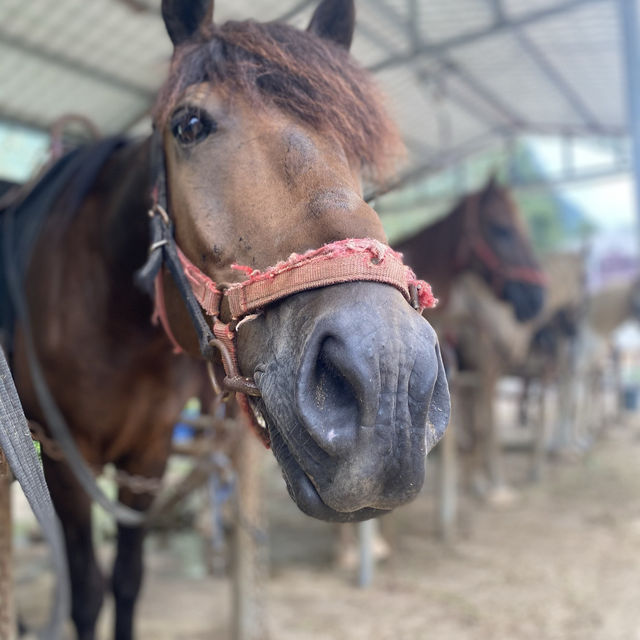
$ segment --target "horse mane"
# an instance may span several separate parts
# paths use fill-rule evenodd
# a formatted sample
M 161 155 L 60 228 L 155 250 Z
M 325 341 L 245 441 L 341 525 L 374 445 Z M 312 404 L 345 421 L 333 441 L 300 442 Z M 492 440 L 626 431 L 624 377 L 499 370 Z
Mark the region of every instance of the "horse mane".
M 204 82 L 219 84 L 227 90 L 241 90 L 255 105 L 274 104 L 282 111 L 332 137 L 343 147 L 350 160 L 359 164 L 366 177 L 379 184 L 391 178 L 404 152 L 404 146 L 396 127 L 387 113 L 383 100 L 369 73 L 357 65 L 344 49 L 311 33 L 302 31 L 279 22 L 231 21 L 221 26 L 207 26 L 200 40 L 178 47 L 174 54 L 168 78 L 160 91 L 154 110 L 156 125 L 164 126 L 187 86 Z

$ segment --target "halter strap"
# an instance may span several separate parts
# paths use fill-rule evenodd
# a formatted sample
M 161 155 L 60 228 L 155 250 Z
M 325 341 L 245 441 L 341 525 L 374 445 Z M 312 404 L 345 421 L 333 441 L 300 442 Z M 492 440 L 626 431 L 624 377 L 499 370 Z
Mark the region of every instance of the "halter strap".
M 238 320 L 275 302 L 299 292 L 346 282 L 369 281 L 388 284 L 398 289 L 409 303 L 420 311 L 435 306 L 436 302 L 429 284 L 418 279 L 413 271 L 403 263 L 401 255 L 379 241 L 371 239 L 344 239 L 301 254 L 292 254 L 289 258 L 266 270 L 261 271 L 238 265 L 232 267 L 249 274 L 249 280 L 231 285 L 222 290 L 178 249 L 178 254 L 195 297 L 208 315 L 218 317 L 222 300 L 227 297 L 232 320 Z

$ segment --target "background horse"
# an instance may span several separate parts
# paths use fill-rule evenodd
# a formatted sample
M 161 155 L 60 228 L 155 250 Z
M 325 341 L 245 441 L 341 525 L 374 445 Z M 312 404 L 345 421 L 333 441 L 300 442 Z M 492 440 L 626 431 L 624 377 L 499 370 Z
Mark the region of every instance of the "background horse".
M 428 312 L 428 318 L 435 326 L 449 356 L 451 368 L 473 373 L 473 384 L 457 388 L 458 425 L 463 429 L 457 439 L 466 442 L 468 476 L 481 476 L 497 488 L 502 481 L 496 453 L 497 445 L 492 404 L 499 368 L 490 336 L 477 322 L 477 307 L 479 303 L 490 310 L 502 300 L 520 323 L 529 320 L 539 312 L 543 304 L 546 280 L 532 247 L 523 219 L 509 192 L 492 177 L 483 189 L 461 199 L 452 212 L 408 239 L 394 246 L 412 262 L 420 276 L 430 278 L 440 299 L 439 308 Z M 476 300 L 472 303 L 464 291 L 470 291 Z
M 554 323 L 555 350 L 560 362 L 580 316 L 580 311 L 583 307 L 584 285 L 583 263 L 578 255 L 546 255 L 544 260 L 547 282 L 545 303 L 535 318 L 525 323 L 516 320 L 509 305 L 496 301 L 493 292 L 475 278 L 460 278 L 452 306 L 458 309 L 451 314 L 457 316 L 456 347 L 462 370 L 474 373 L 459 382 L 460 412 L 464 412 L 461 423 L 475 425 L 475 429 L 468 429 L 461 434 L 465 438 L 467 480 L 476 493 L 491 501 L 501 503 L 512 499 L 513 495 L 505 486 L 502 469 L 502 451 L 494 408 L 497 380 L 507 373 L 523 374 L 530 369 L 549 376 L 553 374 L 545 355 L 534 338 L 539 330 L 548 335 L 554 315 L 561 310 L 566 310 L 562 317 L 566 322 Z M 539 452 L 534 446 L 534 469 L 538 466 Z M 536 429 L 535 440 L 542 438 L 540 430 Z
M 17 208 L 6 211 L 3 248 L 14 259 L 13 246 L 30 247 L 19 231 L 36 238 L 24 271 L 25 308 L 19 308 L 12 348 L 14 374 L 27 415 L 47 428 L 54 423 L 39 407 L 30 348 L 32 340 L 43 375 L 85 459 L 97 469 L 109 462 L 127 473 L 157 479 L 166 465 L 173 423 L 200 377 L 188 357 L 172 353 L 168 333 L 179 348 L 194 356 L 215 357 L 214 346 L 227 354 L 227 380 L 254 394 L 249 404 L 257 429 L 270 439 L 291 496 L 304 512 L 325 520 L 356 521 L 376 516 L 412 499 L 424 483 L 424 455 L 440 438 L 448 420 L 448 394 L 434 331 L 407 301 L 423 306 L 429 302 L 428 287 L 416 281 L 387 246 L 378 215 L 362 200 L 362 179 L 381 181 L 389 176 L 402 144 L 369 78 L 347 55 L 354 27 L 354 3 L 325 0 L 318 6 L 306 33 L 278 23 L 231 22 L 221 26 L 212 25 L 213 2 L 163 1 L 162 12 L 174 49 L 170 72 L 154 110 L 155 136 L 140 142 L 106 141 L 65 157 Z M 54 461 L 44 453 L 45 472 L 66 536 L 73 596 L 72 615 L 79 639 L 92 639 L 105 584 L 91 545 L 91 504 L 66 461 Z M 141 582 L 143 529 L 120 523 L 112 584 L 116 608 L 115 638 L 132 638 L 133 612 Z M 294 294 L 270 299 L 247 314 L 232 311 L 230 293 L 253 291 L 286 278 L 296 269 L 326 261 L 337 274 Z M 151 323 L 152 299 L 133 282 L 143 264 L 147 275 L 160 265 L 158 257 L 165 261 L 156 283 L 156 309 L 167 331 Z M 147 508 L 152 498 L 120 488 L 120 500 L 138 511 Z M 149 227 L 163 238 L 149 245 Z M 359 273 L 343 275 L 339 268 L 343 263 Z M 15 265 L 6 275 L 16 285 Z M 224 299 L 220 309 L 208 304 Z M 201 341 L 213 331 L 217 339 Z M 203 316 L 198 303 L 212 316 Z
M 545 278 L 530 242 L 524 221 L 508 190 L 500 185 L 492 176 L 482 190 L 462 198 L 450 213 L 412 236 L 394 244 L 421 277 L 428 277 L 439 298 L 438 308 L 428 312 L 429 319 L 442 331 L 445 325 L 444 318 L 450 314 L 448 306 L 450 296 L 457 279 L 464 274 L 473 273 L 486 282 L 496 298 L 510 304 L 518 321 L 527 321 L 539 312 L 543 305 Z

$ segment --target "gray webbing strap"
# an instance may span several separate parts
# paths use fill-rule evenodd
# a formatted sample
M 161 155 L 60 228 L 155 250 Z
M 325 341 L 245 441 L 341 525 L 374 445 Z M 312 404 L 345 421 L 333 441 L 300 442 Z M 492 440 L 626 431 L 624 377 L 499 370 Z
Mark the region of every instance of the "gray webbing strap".
M 12 250 L 11 239 L 15 237 L 16 211 L 12 207 L 3 213 L 3 229 L 0 238 L 4 244 L 6 278 L 17 319 L 21 325 L 30 374 L 37 399 L 45 416 L 52 435 L 60 447 L 71 470 L 80 484 L 91 498 L 99 504 L 120 523 L 130 526 L 139 526 L 145 523 L 145 514 L 109 498 L 98 485 L 93 474 L 76 445 L 64 418 L 50 390 L 38 359 L 32 330 L 29 310 L 24 291 L 22 277 L 16 267 L 16 260 Z
M 36 453 L 28 426 L 3 350 L 0 348 L 0 445 L 15 477 L 20 484 L 47 541 L 51 548 L 56 580 L 54 591 L 54 600 L 47 626 L 37 634 L 43 640 L 59 640 L 62 636 L 63 626 L 69 616 L 69 585 L 65 549 L 59 524 L 53 507 L 40 462 Z

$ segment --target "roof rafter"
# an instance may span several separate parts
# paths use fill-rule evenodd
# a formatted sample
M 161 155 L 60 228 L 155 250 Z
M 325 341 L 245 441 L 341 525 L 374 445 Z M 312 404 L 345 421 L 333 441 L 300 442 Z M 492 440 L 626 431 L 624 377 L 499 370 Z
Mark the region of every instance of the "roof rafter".
M 501 125 L 491 117 L 487 117 L 485 108 L 483 112 L 454 90 L 452 91 L 450 87 L 445 85 L 445 89 L 442 93 L 444 98 L 452 102 L 475 120 L 482 122 L 491 129 Z M 426 96 L 429 101 L 432 97 L 428 92 L 428 88 L 426 82 L 430 74 L 423 69 L 414 72 L 420 81 L 420 88 Z M 515 128 L 522 126 L 521 123 L 509 120 L 509 124 Z M 449 67 L 446 62 L 442 61 L 441 68 L 448 71 L 452 71 Z
M 42 59 L 49 63 L 86 77 L 103 83 L 121 90 L 126 91 L 150 100 L 154 97 L 155 93 L 123 78 L 101 69 L 87 64 L 77 59 L 55 52 L 46 49 L 32 43 L 28 43 L 0 28 L 0 43 L 22 52 L 28 55 Z
M 492 11 L 495 23 L 498 24 L 506 20 L 506 16 L 502 2 L 502 0 L 487 0 L 488 4 L 489 4 Z
M 499 115 L 502 120 L 506 120 L 510 127 L 521 128 L 526 125 L 520 116 L 493 92 L 459 64 L 448 57 L 443 52 L 433 56 L 448 70 L 456 74 L 458 79 Z M 375 4 L 376 8 L 385 14 L 386 18 L 402 25 L 403 21 L 401 16 L 391 7 L 382 0 L 377 0 Z M 415 14 L 409 13 L 410 19 L 416 20 L 417 16 L 417 0 L 407 0 L 410 4 L 409 8 L 414 10 Z M 457 96 L 456 100 L 466 111 L 478 118 L 478 114 L 471 113 L 468 103 Z M 492 127 L 500 126 L 500 122 L 493 119 L 481 118 Z M 416 44 L 417 49 L 425 45 L 421 37 Z M 424 73 L 417 72 L 418 79 L 424 80 Z
M 369 68 L 373 73 L 410 63 L 420 56 L 433 56 L 445 53 L 456 47 L 468 44 L 514 28 L 525 27 L 559 15 L 565 14 L 577 8 L 590 4 L 600 4 L 609 3 L 610 0 L 566 0 L 560 4 L 532 12 L 519 19 L 505 20 L 495 23 L 490 26 L 457 35 L 437 43 L 426 43 L 414 52 L 389 58 Z
M 527 53 L 529 57 L 552 85 L 554 85 L 559 92 L 575 113 L 591 128 L 595 131 L 601 130 L 602 126 L 595 115 L 588 107 L 581 98 L 568 83 L 557 68 L 532 40 L 527 36 L 521 28 L 516 27 L 513 31 L 514 36 L 523 50 Z

